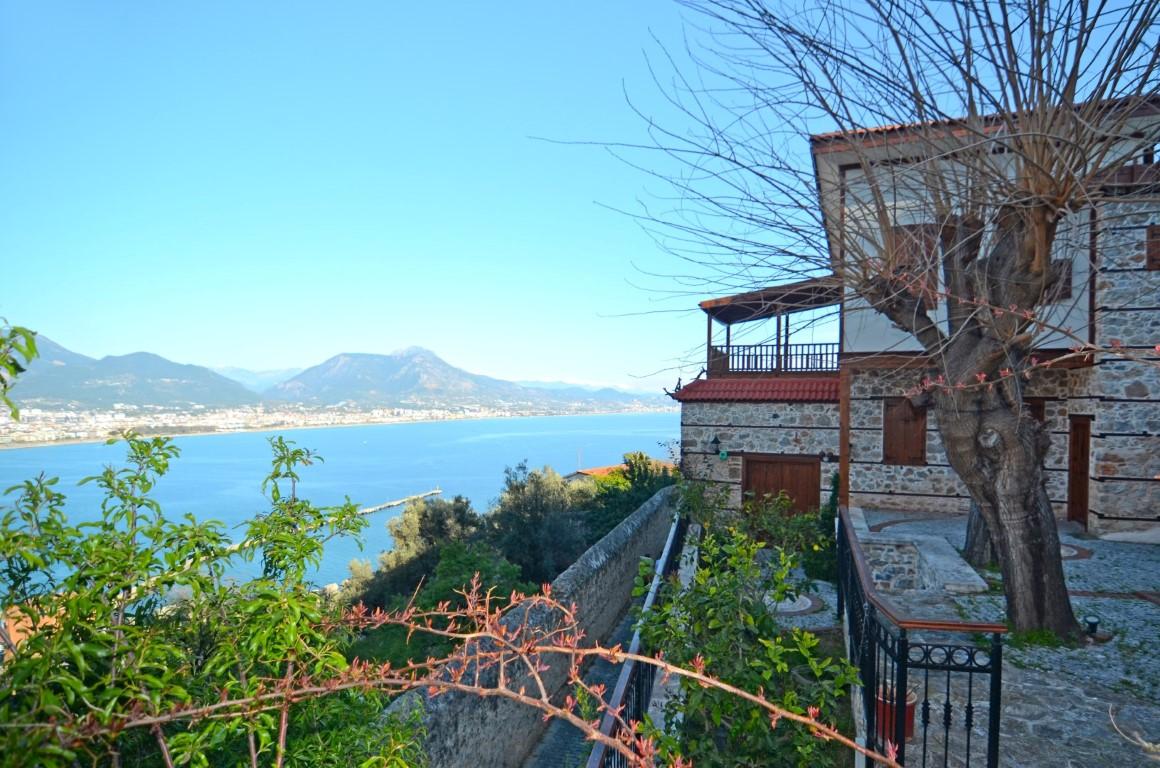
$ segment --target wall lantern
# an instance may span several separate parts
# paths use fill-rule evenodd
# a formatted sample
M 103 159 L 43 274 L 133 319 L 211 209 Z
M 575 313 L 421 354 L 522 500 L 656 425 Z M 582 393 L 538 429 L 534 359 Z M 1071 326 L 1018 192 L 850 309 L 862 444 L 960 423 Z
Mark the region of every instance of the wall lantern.
M 715 435 L 709 444 L 713 452 L 717 454 L 719 459 L 723 461 L 728 458 L 728 452 L 721 448 L 721 442 L 718 436 Z

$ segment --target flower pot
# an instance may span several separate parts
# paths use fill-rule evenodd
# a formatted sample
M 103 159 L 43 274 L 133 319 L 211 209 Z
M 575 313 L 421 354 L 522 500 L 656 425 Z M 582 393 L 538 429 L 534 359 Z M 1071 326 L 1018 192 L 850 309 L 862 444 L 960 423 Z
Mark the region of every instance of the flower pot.
M 879 688 L 876 703 L 876 729 L 883 743 L 888 739 L 893 742 L 895 736 L 895 705 L 894 690 L 890 688 Z M 905 708 L 904 733 L 906 739 L 910 740 L 914 736 L 915 711 L 917 700 L 916 692 L 908 690 L 906 694 Z

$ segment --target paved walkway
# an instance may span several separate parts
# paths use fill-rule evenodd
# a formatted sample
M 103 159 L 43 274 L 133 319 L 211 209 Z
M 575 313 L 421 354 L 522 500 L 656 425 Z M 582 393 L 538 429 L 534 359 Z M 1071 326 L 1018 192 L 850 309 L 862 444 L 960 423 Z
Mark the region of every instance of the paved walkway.
M 1002 765 L 1035 768 L 1051 766 L 1113 766 L 1125 768 L 1150 764 L 1144 750 L 1115 732 L 1112 720 L 1127 734 L 1135 732 L 1154 743 L 1160 740 L 1160 545 L 1095 539 L 1068 523 L 1061 530 L 1065 571 L 1077 616 L 1097 615 L 1101 628 L 1112 632 L 1111 641 L 1074 647 L 1006 646 L 1004 652 L 1001 746 Z M 922 593 L 895 600 L 926 616 L 1002 621 L 1004 600 L 997 594 L 949 597 Z M 944 536 L 955 546 L 962 547 L 966 519 L 901 518 L 898 514 L 868 513 L 867 522 L 872 529 L 888 528 L 892 534 L 903 538 L 907 533 Z M 985 718 L 985 704 L 976 717 Z
M 584 738 L 581 732 L 563 720 L 553 719 L 540 742 L 524 763 L 524 768 L 583 768 L 588 758 L 592 743 Z M 615 687 L 621 666 L 604 659 L 595 659 L 583 677 L 588 684 L 605 684 L 606 696 L 610 696 Z M 632 626 L 635 618 L 631 609 L 615 630 L 607 645 L 621 644 L 626 650 L 629 646 L 632 638 Z M 638 606 L 635 600 L 631 607 Z

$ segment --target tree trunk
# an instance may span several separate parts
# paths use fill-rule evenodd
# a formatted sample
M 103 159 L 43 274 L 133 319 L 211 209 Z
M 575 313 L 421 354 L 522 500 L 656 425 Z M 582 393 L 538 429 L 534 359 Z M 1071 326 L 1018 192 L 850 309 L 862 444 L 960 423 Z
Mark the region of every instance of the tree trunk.
M 1050 441 L 1042 425 L 1023 413 L 1023 409 L 1005 402 L 996 391 L 980 390 L 962 393 L 950 392 L 936 396 L 939 429 L 950 463 L 966 485 L 985 522 L 1001 566 L 1009 622 L 1015 631 L 1047 629 L 1065 637 L 1080 634 L 1067 592 L 1054 513 L 1044 487 L 1043 461 Z
M 997 560 L 995 549 L 990 536 L 990 530 L 983 517 L 978 503 L 972 499 L 968 519 L 965 543 L 963 554 L 966 561 L 976 568 L 983 568 L 993 565 Z

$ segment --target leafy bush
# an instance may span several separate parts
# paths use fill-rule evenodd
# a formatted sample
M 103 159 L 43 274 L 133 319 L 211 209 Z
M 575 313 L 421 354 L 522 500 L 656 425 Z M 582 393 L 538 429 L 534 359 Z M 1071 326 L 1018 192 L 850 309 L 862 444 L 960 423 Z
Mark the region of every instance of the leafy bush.
M 838 512 L 840 485 L 840 477 L 838 473 L 834 473 L 831 478 L 830 492 L 827 502 L 817 514 L 816 521 L 818 536 L 809 549 L 802 552 L 802 566 L 808 578 L 836 583 L 838 577 L 836 543 L 836 530 L 835 523 Z
M 409 598 L 426 578 L 435 570 L 439 562 L 441 548 L 448 543 L 465 543 L 479 539 L 483 526 L 483 517 L 474 511 L 469 500 L 457 495 L 453 500 L 435 499 L 421 499 L 408 503 L 401 515 L 387 522 L 393 541 L 393 548 L 379 556 L 379 568 L 368 576 L 360 563 L 351 567 L 351 579 L 344 592 L 349 602 L 361 602 L 371 608 L 395 607 L 400 597 Z
M 464 497 L 457 495 L 450 501 L 437 498 L 419 499 L 408 504 L 401 515 L 387 522 L 387 526 L 393 541 L 393 548 L 381 556 L 380 563 L 385 568 L 394 567 L 449 542 L 463 542 L 473 537 L 483 527 L 483 518 L 473 510 L 470 501 Z
M 521 581 L 519 568 L 504 558 L 493 547 L 481 542 L 470 544 L 450 542 L 437 549 L 438 561 L 431 575 L 415 596 L 414 605 L 421 609 L 434 609 L 443 602 L 454 608 L 463 606 L 463 593 L 477 574 L 483 588 L 492 591 L 494 605 L 501 608 L 513 592 L 534 593 L 539 588 L 532 583 Z M 379 662 L 386 661 L 399 665 L 411 659 L 444 656 L 453 649 L 452 644 L 440 637 L 428 634 L 408 634 L 406 629 L 396 626 L 388 626 L 367 632 L 353 642 L 348 652 L 348 657 Z M 390 608 L 399 608 L 408 601 L 409 596 L 397 596 Z
M 525 462 L 505 471 L 505 484 L 497 505 L 487 517 L 488 539 L 507 559 L 519 566 L 523 578 L 536 584 L 548 583 L 578 558 L 587 548 L 583 519 L 579 510 L 587 506 L 592 497 L 592 489 L 585 484 L 570 484 L 551 468 L 529 471 Z
M 79 764 L 163 765 L 231 765 L 281 762 L 287 765 L 385 764 L 415 739 L 377 723 L 383 700 L 371 691 L 348 691 L 283 705 L 253 706 L 212 717 L 179 717 L 173 712 L 217 706 L 224 697 L 251 701 L 288 679 L 324 686 L 348 670 L 339 638 L 322 629 L 332 607 L 305 582 L 328 537 L 357 532 L 366 524 L 352 503 L 323 510 L 296 496 L 298 471 L 319 458 L 279 438 L 272 439 L 273 468 L 264 485 L 270 511 L 248 523 L 243 542 L 231 546 L 221 523 L 169 519 L 150 494 L 179 452 L 168 440 L 128 438 L 128 467 L 110 468 L 89 480 L 105 491 L 97 521 L 70 525 L 56 481 L 41 477 L 16 487 L 17 500 L 0 511 L 0 604 L 6 608 L 0 636 L 4 657 L 0 675 L 0 763 L 8 765 L 69 766 Z M 238 561 L 260 560 L 261 576 L 237 580 Z M 12 630 L 19 625 L 27 631 L 19 643 Z M 156 718 L 156 725 L 144 728 L 141 718 Z M 181 601 L 167 604 L 168 595 L 181 595 Z
M 658 491 L 674 482 L 673 473 L 666 467 L 659 467 L 655 461 L 642 452 L 633 452 L 624 455 L 624 467 L 617 469 L 606 475 L 595 478 L 595 497 L 585 515 L 587 543 L 593 544 L 604 536 Z
M 831 486 L 831 492 L 827 505 L 821 510 L 797 512 L 792 509 L 792 500 L 783 492 L 775 496 L 748 499 L 744 502 L 740 527 L 746 534 L 772 546 L 798 554 L 804 571 L 809 578 L 835 582 L 837 575 L 834 520 L 837 508 L 837 477 L 835 473 Z
M 770 605 L 793 594 L 788 575 L 795 564 L 793 555 L 779 550 L 777 564 L 766 573 L 757 563 L 760 544 L 742 532 L 719 535 L 708 533 L 701 544 L 701 559 L 690 584 L 683 592 L 670 583 L 659 607 L 641 620 L 642 635 L 650 648 L 663 652 L 666 661 L 689 668 L 700 669 L 746 691 L 758 693 L 798 714 L 816 706 L 821 719 L 832 718 L 845 687 L 856 680 L 856 671 L 844 661 L 818 654 L 818 637 L 801 629 L 782 631 Z M 666 706 L 667 744 L 698 766 L 763 766 L 769 765 L 832 766 L 835 751 L 803 729 L 787 724 L 771 729 L 765 712 L 754 704 L 681 677 L 681 694 Z

